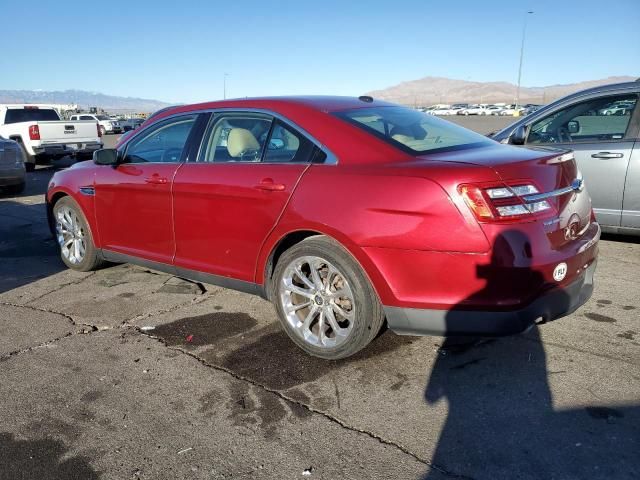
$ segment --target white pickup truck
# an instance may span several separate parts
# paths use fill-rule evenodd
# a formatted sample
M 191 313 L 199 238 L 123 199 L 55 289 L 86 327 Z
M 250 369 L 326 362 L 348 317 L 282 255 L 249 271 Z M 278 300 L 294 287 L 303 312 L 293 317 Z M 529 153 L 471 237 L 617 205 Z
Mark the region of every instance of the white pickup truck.
M 6 104 L 0 106 L 0 137 L 8 138 L 17 141 L 21 146 L 25 155 L 25 166 L 28 172 L 35 169 L 36 162 L 44 161 L 71 155 L 76 157 L 89 156 L 95 151 L 103 147 L 100 129 L 96 121 L 66 121 L 62 120 L 55 109 L 34 105 Z

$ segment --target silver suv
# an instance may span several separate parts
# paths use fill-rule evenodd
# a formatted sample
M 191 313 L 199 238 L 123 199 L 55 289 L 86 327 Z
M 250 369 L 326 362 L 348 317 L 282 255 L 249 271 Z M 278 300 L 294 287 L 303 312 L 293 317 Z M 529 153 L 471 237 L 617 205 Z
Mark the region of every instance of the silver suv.
M 637 105 L 640 94 L 640 80 L 633 82 L 607 85 L 588 89 L 567 96 L 547 105 L 492 135 L 496 141 L 529 147 L 547 146 L 572 150 L 591 196 L 596 217 L 604 231 L 640 235 L 640 110 Z

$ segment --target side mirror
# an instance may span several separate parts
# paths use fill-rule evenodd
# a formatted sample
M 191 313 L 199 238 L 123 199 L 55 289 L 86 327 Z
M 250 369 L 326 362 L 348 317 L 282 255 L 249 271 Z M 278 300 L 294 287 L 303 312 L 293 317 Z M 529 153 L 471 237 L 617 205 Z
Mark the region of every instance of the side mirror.
M 524 145 L 527 137 L 527 127 L 524 125 L 520 125 L 513 131 L 509 138 L 509 143 L 513 145 Z
M 93 152 L 93 160 L 95 164 L 100 165 L 109 165 L 113 166 L 117 165 L 118 161 L 118 154 L 116 149 L 101 149 Z
M 576 120 L 572 120 L 567 123 L 567 130 L 569 134 L 578 134 L 580 131 L 580 123 Z

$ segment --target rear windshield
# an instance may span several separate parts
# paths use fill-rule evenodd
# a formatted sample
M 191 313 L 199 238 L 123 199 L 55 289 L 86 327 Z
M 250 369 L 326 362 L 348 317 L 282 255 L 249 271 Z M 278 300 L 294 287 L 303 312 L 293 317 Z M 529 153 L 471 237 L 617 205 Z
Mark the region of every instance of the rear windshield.
M 334 112 L 335 115 L 370 133 L 392 145 L 414 155 L 472 148 L 492 143 L 492 141 L 481 135 L 447 121 L 404 107 L 373 107 Z
M 10 108 L 6 110 L 5 123 L 6 124 L 35 121 L 58 121 L 60 119 L 56 111 L 52 109 L 28 109 Z

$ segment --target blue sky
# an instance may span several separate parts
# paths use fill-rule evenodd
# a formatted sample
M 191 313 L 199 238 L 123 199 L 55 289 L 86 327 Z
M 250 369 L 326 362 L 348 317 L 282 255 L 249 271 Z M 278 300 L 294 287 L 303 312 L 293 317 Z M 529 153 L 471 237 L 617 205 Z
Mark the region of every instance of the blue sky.
M 136 0 L 112 2 L 66 0 L 62 2 L 1 0 L 2 36 L 5 52 L 0 77 L 0 89 L 87 90 L 116 95 L 144 97 L 174 102 L 190 102 L 223 98 L 223 74 L 228 72 L 227 97 L 297 94 L 330 94 L 353 95 L 426 76 L 441 76 L 468 80 L 516 82 L 523 17 L 528 9 L 536 13 L 529 15 L 522 82 L 526 86 L 540 86 L 601 78 L 614 75 L 640 75 L 640 0 L 530 0 L 481 0 L 291 1 L 261 0 L 194 1 Z

